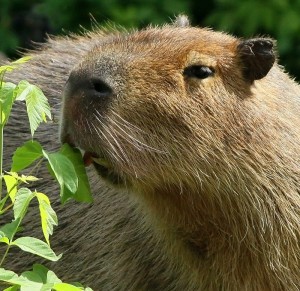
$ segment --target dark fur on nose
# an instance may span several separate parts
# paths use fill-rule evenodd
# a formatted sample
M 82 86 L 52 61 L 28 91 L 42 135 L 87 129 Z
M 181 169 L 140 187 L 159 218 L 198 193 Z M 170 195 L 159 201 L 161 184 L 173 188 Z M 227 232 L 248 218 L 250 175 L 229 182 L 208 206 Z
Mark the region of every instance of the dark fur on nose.
M 102 78 L 91 76 L 85 72 L 81 71 L 72 71 L 64 89 L 63 96 L 62 121 L 60 129 L 60 137 L 62 143 L 67 143 L 73 146 L 77 145 L 74 139 L 78 131 L 80 132 L 85 131 L 85 123 L 89 115 L 93 116 L 93 112 L 97 112 L 99 118 L 105 115 L 105 112 L 111 102 L 114 95 L 114 91 Z
M 66 92 L 67 98 L 72 98 L 72 96 L 75 96 L 88 99 L 91 98 L 96 101 L 97 99 L 101 102 L 106 101 L 113 95 L 113 89 L 103 80 L 99 77 L 91 77 L 84 74 L 80 74 L 75 72 L 72 72 L 67 82 L 66 87 Z

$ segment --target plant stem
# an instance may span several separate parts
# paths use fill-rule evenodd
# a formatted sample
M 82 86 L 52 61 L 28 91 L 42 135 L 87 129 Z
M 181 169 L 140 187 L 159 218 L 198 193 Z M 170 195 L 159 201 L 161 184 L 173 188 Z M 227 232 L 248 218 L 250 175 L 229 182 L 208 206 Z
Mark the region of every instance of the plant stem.
M 1 123 L 0 126 L 0 201 L 2 198 L 2 192 L 3 174 L 3 132 L 4 124 Z M 2 105 L 0 108 L 0 122 L 2 122 Z
M 8 253 L 11 246 L 12 245 L 8 245 L 6 250 L 2 258 L 0 263 L 0 267 L 1 267 Z
M 44 157 L 42 157 L 34 166 L 30 171 L 28 175 L 29 176 L 34 175 L 33 172 L 40 167 L 40 166 L 44 159 Z
M 3 136 L 4 122 L 2 123 L 3 116 L 2 115 L 2 104 L 0 101 L 0 201 L 2 198 L 2 192 L 3 174 Z M 0 91 L 2 88 L 3 83 L 4 75 L 6 71 L 4 71 L 1 76 L 0 85 Z
M 4 213 L 8 210 L 14 206 L 14 204 L 12 203 L 0 211 L 0 215 Z

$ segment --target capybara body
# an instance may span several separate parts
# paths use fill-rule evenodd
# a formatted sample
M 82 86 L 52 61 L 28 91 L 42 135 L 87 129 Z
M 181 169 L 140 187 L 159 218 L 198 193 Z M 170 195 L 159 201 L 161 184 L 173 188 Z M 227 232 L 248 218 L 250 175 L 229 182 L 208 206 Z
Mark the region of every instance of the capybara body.
M 244 40 L 207 29 L 188 27 L 185 17 L 179 17 L 174 24 L 130 32 L 109 32 L 98 30 L 85 35 L 51 40 L 39 50 L 32 53 L 33 59 L 20 69 L 7 76 L 15 82 L 25 78 L 42 88 L 52 104 L 55 118 L 60 118 L 60 136 L 62 141 L 82 149 L 95 165 L 89 168 L 90 182 L 95 196 L 92 205 L 71 204 L 59 207 L 58 192 L 43 172 L 44 179 L 40 186 L 48 189 L 59 216 L 60 225 L 55 232 L 52 246 L 57 253 L 64 252 L 63 259 L 50 266 L 63 280 L 80 281 L 98 290 L 300 290 L 300 87 L 278 66 L 272 40 L 264 38 Z M 14 146 L 20 139 L 19 131 L 23 130 L 25 117 L 20 105 L 15 108 L 6 133 L 6 143 Z M 59 147 L 58 122 L 54 122 L 40 128 L 38 136 L 50 149 Z M 14 269 L 20 270 L 25 261 L 13 255 L 9 258 Z M 32 263 L 32 257 L 25 262 Z

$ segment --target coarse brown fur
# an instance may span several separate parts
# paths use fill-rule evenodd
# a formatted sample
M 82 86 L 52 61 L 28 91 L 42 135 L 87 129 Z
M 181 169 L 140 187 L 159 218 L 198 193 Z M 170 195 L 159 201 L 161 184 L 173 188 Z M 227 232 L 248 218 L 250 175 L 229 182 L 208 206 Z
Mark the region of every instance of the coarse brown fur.
M 56 206 L 61 224 L 55 233 L 53 248 L 65 253 L 62 259 L 51 267 L 65 280 L 79 280 L 98 290 L 300 290 L 300 87 L 280 68 L 275 60 L 271 40 L 263 39 L 243 40 L 208 29 L 189 27 L 185 18 L 179 18 L 176 24 L 130 32 L 113 32 L 97 31 L 81 36 L 52 39 L 38 51 L 33 53 L 33 59 L 20 70 L 12 73 L 10 78 L 15 81 L 25 78 L 41 87 L 49 98 L 57 117 L 66 80 L 61 130 L 62 139 L 102 158 L 111 183 L 103 182 L 94 169 L 89 169 L 95 200 L 93 205 Z M 54 148 L 58 147 L 57 122 L 42 128 L 39 134 L 46 145 Z M 17 106 L 7 132 L 7 142 L 14 145 L 17 140 L 16 126 L 23 127 L 24 120 Z M 185 70 L 200 65 L 213 70 L 213 74 L 206 78 L 199 78 Z M 23 263 L 17 259 L 12 263 L 17 270 Z M 54 188 L 51 199 L 57 200 Z

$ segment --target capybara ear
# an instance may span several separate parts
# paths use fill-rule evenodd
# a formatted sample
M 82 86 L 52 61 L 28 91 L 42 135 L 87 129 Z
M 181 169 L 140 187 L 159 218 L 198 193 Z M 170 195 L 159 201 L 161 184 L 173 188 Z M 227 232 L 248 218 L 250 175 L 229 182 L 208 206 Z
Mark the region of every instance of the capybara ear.
M 242 60 L 243 70 L 244 77 L 251 81 L 258 80 L 266 76 L 272 67 L 274 63 L 276 58 L 274 50 L 274 44 L 273 40 L 266 38 L 254 38 L 246 40 L 240 42 L 238 46 L 238 54 Z

